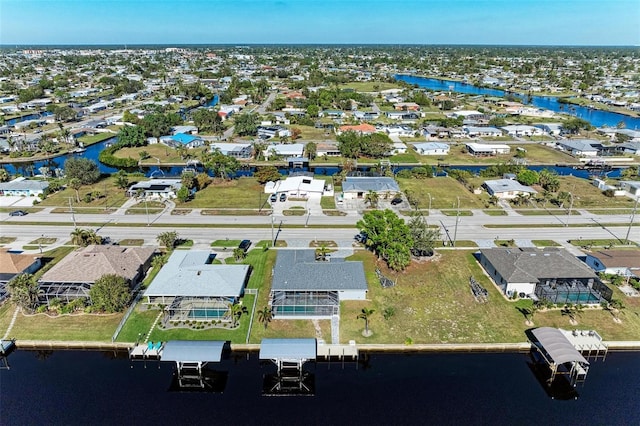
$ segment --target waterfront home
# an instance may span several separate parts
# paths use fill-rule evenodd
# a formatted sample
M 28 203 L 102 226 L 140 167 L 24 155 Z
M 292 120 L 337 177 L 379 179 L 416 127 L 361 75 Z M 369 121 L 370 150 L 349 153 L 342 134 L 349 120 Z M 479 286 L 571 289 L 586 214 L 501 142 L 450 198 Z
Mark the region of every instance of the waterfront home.
M 462 128 L 466 135 L 470 137 L 499 137 L 503 135 L 503 133 L 501 130 L 494 127 L 467 126 L 463 126 Z
M 412 102 L 399 102 L 394 104 L 394 109 L 398 111 L 419 111 L 420 109 L 420 105 L 416 103 Z
M 0 304 L 7 296 L 6 284 L 17 275 L 26 273 L 27 274 L 34 274 L 41 266 L 41 257 L 38 255 L 33 255 L 17 253 L 13 253 L 5 248 L 0 248 Z
M 206 143 L 200 137 L 189 134 L 179 133 L 169 136 L 164 136 L 160 137 L 160 143 L 162 143 L 173 148 L 178 148 L 176 147 L 182 146 L 189 149 L 200 147 Z
M 393 142 L 392 145 L 392 149 L 388 152 L 385 154 L 388 156 L 396 155 L 401 154 L 405 154 L 407 150 L 407 145 L 404 143 L 400 141 L 401 142 Z
M 325 141 L 321 142 L 316 142 L 316 157 L 334 157 L 341 156 L 341 153 L 338 147 L 337 142 L 331 141 Z
M 333 196 L 333 190 L 327 187 L 325 180 L 319 179 L 315 179 L 311 176 L 290 176 L 283 180 L 272 182 L 267 182 L 265 185 L 264 192 L 270 194 L 285 194 L 289 197 L 311 199 L 315 199 L 319 200 L 323 195 L 329 196 Z
M 33 197 L 45 195 L 50 183 L 46 181 L 28 179 L 25 177 L 18 177 L 8 182 L 0 183 L 0 195 L 11 196 Z
M 347 176 L 342 183 L 343 195 L 343 199 L 363 199 L 369 191 L 374 191 L 382 198 L 386 198 L 390 199 L 400 192 L 400 189 L 396 181 L 391 177 L 369 177 Z
M 287 144 L 278 144 L 274 143 L 267 146 L 263 152 L 264 157 L 267 159 L 272 156 L 281 157 L 302 157 L 304 151 L 305 145 L 301 143 Z
M 42 276 L 38 281 L 41 292 L 40 298 L 48 304 L 54 299 L 59 299 L 64 302 L 69 302 L 78 298 L 89 298 L 89 292 L 95 281 L 105 275 L 111 274 L 123 277 L 134 288 L 144 277 L 150 266 L 151 260 L 156 250 L 154 247 L 128 247 L 113 245 L 91 245 L 74 251 L 67 255 Z
M 520 184 L 517 180 L 506 178 L 504 179 L 490 180 L 484 181 L 483 185 L 487 191 L 489 195 L 502 199 L 514 199 L 521 195 L 527 196 L 527 197 L 538 192 L 531 187 Z
M 597 156 L 599 151 L 594 145 L 600 145 L 600 142 L 595 140 L 573 139 L 564 139 L 556 142 L 556 147 L 562 151 L 566 151 L 572 155 L 580 157 L 593 157 Z
M 427 142 L 425 143 L 417 143 L 413 144 L 414 147 L 417 153 L 421 155 L 427 155 L 431 156 L 436 155 L 449 155 L 450 146 L 445 143 L 431 142 Z
M 183 251 L 177 250 L 172 253 L 167 262 L 158 273 L 144 293 L 143 298 L 143 303 L 149 305 L 164 305 L 171 320 L 229 320 L 228 311 L 228 305 L 237 303 L 244 293 L 244 289 L 248 281 L 250 269 L 249 265 L 212 264 L 215 255 L 206 250 L 193 250 Z
M 621 144 L 617 147 L 617 151 L 626 154 L 636 155 L 640 155 L 640 141 L 636 141 L 638 142 L 626 142 Z
M 447 115 L 452 118 L 462 118 L 466 120 L 480 120 L 488 118 L 486 115 L 478 111 L 474 110 L 458 110 L 460 111 L 455 111 L 448 114 Z
M 598 304 L 604 299 L 609 301 L 613 292 L 600 281 L 594 271 L 584 263 L 564 249 L 552 248 L 539 249 L 526 248 L 493 248 L 480 250 L 479 261 L 489 276 L 505 295 L 531 298 L 537 300 L 545 300 L 555 303 L 569 303 Z
M 147 181 L 138 182 L 132 185 L 127 191 L 128 196 L 133 197 L 138 197 L 146 199 L 171 199 L 176 198 L 177 193 L 182 186 L 181 179 L 152 179 Z
M 585 263 L 598 273 L 613 274 L 628 277 L 635 277 L 640 278 L 640 249 L 635 248 L 633 249 L 607 249 L 597 250 L 586 253 Z
M 640 198 L 640 181 L 619 181 L 620 189 L 626 192 L 632 198 Z
M 339 314 L 340 302 L 347 300 L 366 300 L 368 287 L 364 272 L 363 263 L 359 261 L 346 261 L 341 258 L 316 259 L 315 250 L 304 249 L 290 250 L 278 250 L 276 262 L 273 271 L 273 277 L 270 296 L 270 304 L 274 317 L 278 319 L 314 319 L 318 318 L 327 319 Z
M 562 123 L 535 123 L 534 126 L 540 129 L 546 134 L 553 136 L 560 136 L 563 132 L 563 130 Z
M 252 144 L 248 143 L 238 143 L 216 142 L 212 142 L 209 147 L 212 152 L 217 150 L 224 155 L 232 157 L 239 159 L 250 159 L 253 155 L 253 148 Z
M 477 156 L 491 156 L 505 154 L 510 154 L 510 147 L 505 144 L 486 144 L 476 143 L 470 142 L 465 144 L 467 150 L 470 155 Z
M 544 131 L 540 128 L 532 126 L 526 125 L 507 125 L 500 128 L 505 131 L 509 136 L 516 137 L 522 137 L 539 136 L 544 135 Z
M 388 111 L 390 112 L 386 112 L 387 119 L 388 118 L 392 120 L 398 120 L 413 121 L 418 119 L 421 117 L 420 113 L 416 112 L 396 111 Z

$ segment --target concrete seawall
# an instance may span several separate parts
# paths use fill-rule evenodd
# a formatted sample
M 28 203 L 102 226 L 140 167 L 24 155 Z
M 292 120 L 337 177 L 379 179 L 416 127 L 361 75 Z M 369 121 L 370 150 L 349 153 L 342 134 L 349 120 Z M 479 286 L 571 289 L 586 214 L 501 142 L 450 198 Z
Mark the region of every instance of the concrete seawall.
M 378 353 L 415 353 L 438 352 L 470 352 L 528 352 L 532 346 L 527 341 L 518 343 L 482 343 L 416 344 L 409 345 L 399 344 L 357 344 L 358 350 L 363 352 Z M 16 348 L 21 349 L 32 349 L 36 350 L 43 349 L 74 350 L 124 350 L 132 348 L 135 343 L 117 342 L 70 341 L 16 340 Z M 610 351 L 640 351 L 640 341 L 604 341 Z M 260 344 L 231 344 L 232 350 L 241 351 L 257 352 L 260 348 Z

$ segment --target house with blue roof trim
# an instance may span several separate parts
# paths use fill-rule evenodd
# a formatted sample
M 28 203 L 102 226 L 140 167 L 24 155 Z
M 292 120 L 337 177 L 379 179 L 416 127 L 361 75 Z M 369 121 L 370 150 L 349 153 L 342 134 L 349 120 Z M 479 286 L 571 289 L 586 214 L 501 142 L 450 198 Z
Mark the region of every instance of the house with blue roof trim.
M 178 133 L 173 135 L 160 137 L 160 142 L 173 148 L 176 148 L 180 146 L 183 146 L 188 149 L 200 147 L 204 145 L 204 141 L 200 137 L 189 134 L 182 133 Z

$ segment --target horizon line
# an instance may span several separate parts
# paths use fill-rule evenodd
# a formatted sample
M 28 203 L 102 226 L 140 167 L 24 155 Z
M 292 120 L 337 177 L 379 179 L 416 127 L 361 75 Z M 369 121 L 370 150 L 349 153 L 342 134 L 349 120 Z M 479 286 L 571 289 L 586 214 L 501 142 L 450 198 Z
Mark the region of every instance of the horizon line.
M 355 43 L 322 43 L 318 42 L 302 43 L 282 43 L 278 42 L 270 43 L 255 43 L 230 42 L 226 43 L 0 43 L 0 49 L 24 47 L 77 47 L 122 46 L 126 48 L 129 46 L 151 46 L 174 47 L 205 46 L 243 47 L 252 46 L 401 46 L 424 47 L 439 46 L 452 47 L 545 47 L 600 48 L 638 48 L 640 45 L 590 44 L 497 44 L 485 43 Z

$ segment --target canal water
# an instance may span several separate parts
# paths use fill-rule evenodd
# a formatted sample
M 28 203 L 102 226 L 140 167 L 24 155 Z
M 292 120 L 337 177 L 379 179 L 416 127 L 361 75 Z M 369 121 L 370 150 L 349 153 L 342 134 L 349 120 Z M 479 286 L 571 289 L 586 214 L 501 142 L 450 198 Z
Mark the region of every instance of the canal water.
M 256 355 L 237 354 L 214 366 L 219 384 L 216 393 L 186 392 L 172 390 L 174 364 L 166 362 L 130 362 L 124 354 L 70 351 L 45 352 L 17 351 L 8 357 L 12 369 L 0 371 L 0 424 L 27 424 L 104 425 L 123 424 L 160 425 L 191 424 L 332 425 L 337 424 L 436 425 L 555 425 L 638 425 L 640 420 L 637 398 L 640 393 L 640 357 L 638 353 L 610 353 L 605 362 L 593 361 L 585 386 L 580 385 L 568 400 L 552 399 L 529 367 L 530 358 L 524 354 L 374 354 L 359 363 L 326 363 L 308 364 L 305 368 L 311 376 L 313 396 L 263 397 L 263 376 L 275 373 L 275 365 L 259 362 Z
M 590 122 L 594 126 L 599 127 L 603 126 L 616 127 L 619 122 L 623 121 L 628 129 L 640 129 L 640 118 L 631 117 L 618 113 L 587 108 L 577 105 L 560 103 L 557 97 L 537 96 L 533 96 L 529 97 L 521 94 L 513 94 L 523 100 L 529 100 L 529 103 L 537 107 L 547 109 L 552 111 L 570 114 L 578 117 Z M 504 90 L 480 87 L 462 82 L 420 77 L 408 75 L 396 75 L 395 78 L 410 84 L 416 84 L 420 87 L 436 91 L 449 91 L 466 94 L 503 97 L 507 94 Z M 540 121 L 545 121 L 542 117 Z

